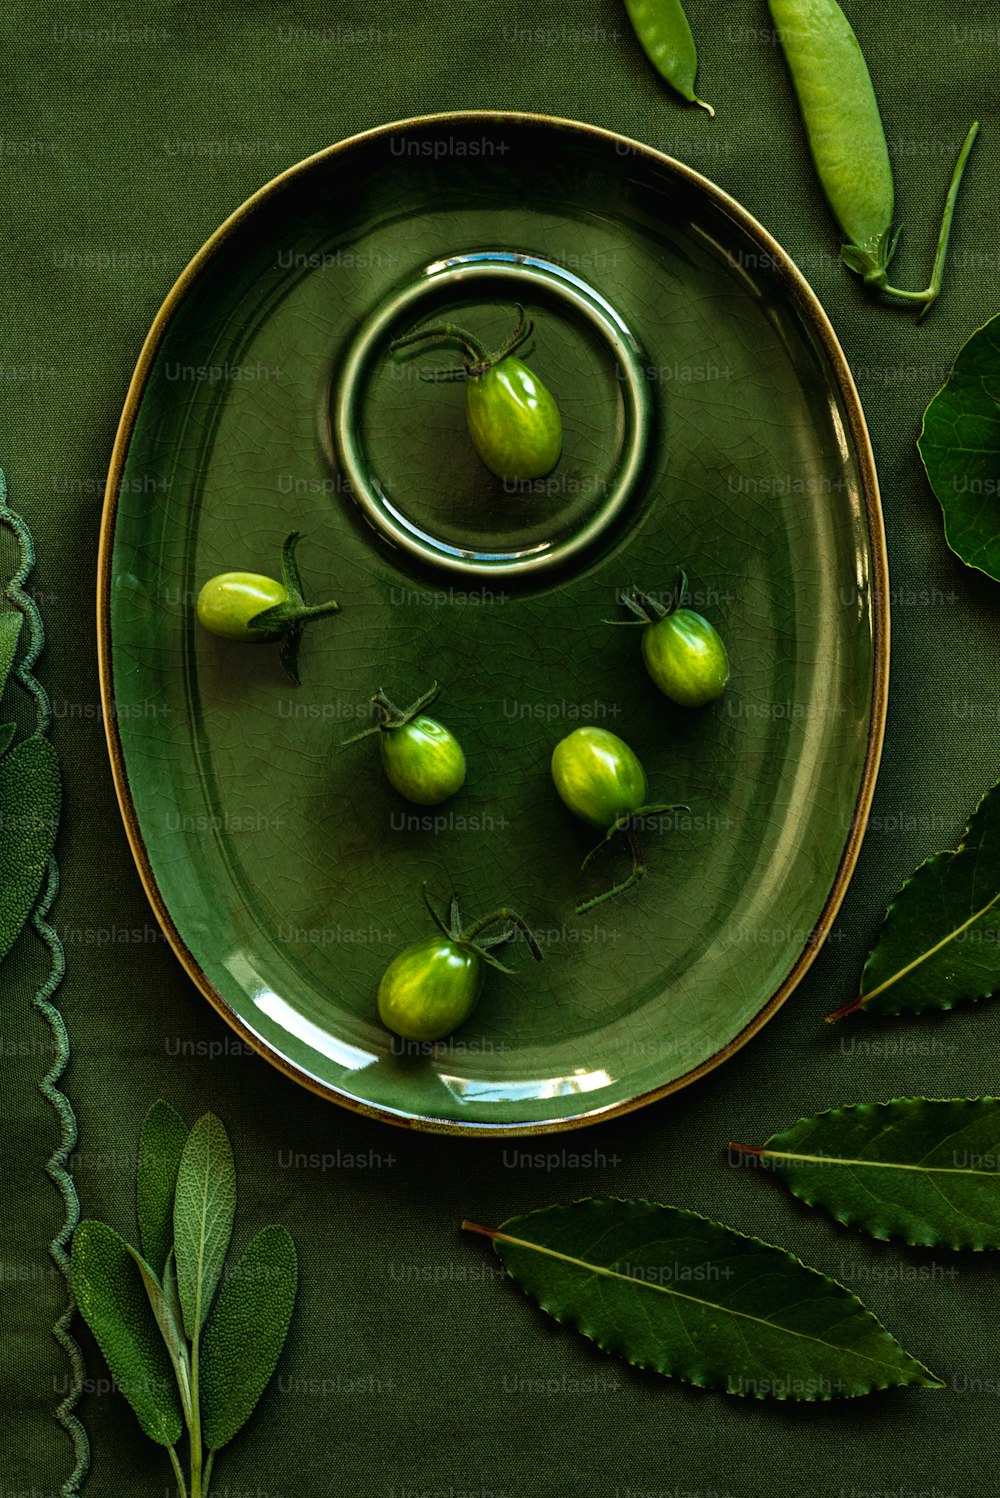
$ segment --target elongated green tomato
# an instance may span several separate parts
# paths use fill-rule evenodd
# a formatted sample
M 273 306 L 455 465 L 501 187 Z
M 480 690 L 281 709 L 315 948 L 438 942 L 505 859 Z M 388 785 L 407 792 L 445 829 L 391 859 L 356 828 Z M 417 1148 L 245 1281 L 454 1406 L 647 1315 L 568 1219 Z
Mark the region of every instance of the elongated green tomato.
M 924 291 L 915 292 L 889 286 L 887 272 L 898 242 L 899 231 L 893 234 L 894 191 L 891 164 L 877 101 L 865 59 L 852 28 L 837 0 L 769 0 L 771 14 L 785 53 L 819 180 L 835 217 L 848 240 L 840 253 L 845 264 L 862 277 L 867 287 L 901 301 L 922 304 L 922 316 L 939 295 L 957 195 L 971 148 L 980 127 L 977 121 L 971 126 L 954 167 L 944 209 L 930 283 Z
M 624 741 L 609 731 L 595 726 L 585 726 L 575 730 L 556 745 L 552 753 L 551 771 L 558 794 L 570 811 L 590 825 L 604 831 L 623 818 L 634 815 L 643 804 L 647 794 L 647 779 L 639 759 Z
M 620 601 L 634 617 L 628 620 L 607 622 L 642 627 L 642 652 L 648 674 L 661 692 L 679 705 L 692 708 L 701 707 L 722 695 L 729 680 L 730 666 L 727 650 L 715 627 L 698 612 L 681 606 L 687 587 L 686 575 L 681 572 L 669 604 L 665 605 L 653 596 L 634 587 L 621 594 Z
M 482 963 L 477 955 L 440 935 L 435 935 L 408 947 L 391 962 L 378 986 L 378 1015 L 386 1027 L 402 1037 L 417 1041 L 435 1041 L 452 1032 L 469 1017 L 478 999 L 482 983 Z
M 281 557 L 282 582 L 262 574 L 238 571 L 220 574 L 207 581 L 200 591 L 196 605 L 197 618 L 204 628 L 220 637 L 248 643 L 280 642 L 280 659 L 292 682 L 299 686 L 298 658 L 302 632 L 310 622 L 338 610 L 336 601 L 310 606 L 305 601 L 295 555 L 301 535 L 294 531 L 286 538 Z
M 682 706 L 694 708 L 703 706 L 722 695 L 730 677 L 728 654 L 719 634 L 711 623 L 695 611 L 680 608 L 671 615 L 651 624 L 642 636 L 642 651 L 647 670 L 652 680 L 667 697 Z
M 453 343 L 465 354 L 464 366 L 433 371 L 426 376 L 433 380 L 460 379 L 466 381 L 466 418 L 471 441 L 484 464 L 500 479 L 511 484 L 542 477 L 553 469 L 561 456 L 563 436 L 561 416 L 554 397 L 542 381 L 514 352 L 532 334 L 533 326 L 520 306 L 518 325 L 500 349 L 491 353 L 472 333 L 449 322 L 429 326 L 393 341 L 391 352 L 429 343 Z
M 286 588 L 274 579 L 262 574 L 234 571 L 218 575 L 205 583 L 199 594 L 196 607 L 199 622 L 212 633 L 228 639 L 264 643 L 274 639 L 276 634 L 265 625 L 254 625 L 252 621 L 271 608 L 287 602 L 288 596 Z
M 416 804 L 436 805 L 454 795 L 464 783 L 466 771 L 465 757 L 458 740 L 444 725 L 424 714 L 423 709 L 434 701 L 441 689 L 436 681 L 429 690 L 407 708 L 398 709 L 380 687 L 371 698 L 377 723 L 342 742 L 344 747 L 374 734 L 379 735 L 381 760 L 389 781 L 400 794 Z
M 632 858 L 632 873 L 610 889 L 577 905 L 579 915 L 628 889 L 646 875 L 646 862 L 640 831 L 652 816 L 683 809 L 679 804 L 646 804 L 647 780 L 642 765 L 630 747 L 615 734 L 600 728 L 588 726 L 576 729 L 554 747 L 550 769 L 557 792 L 569 810 L 590 825 L 604 830 L 605 836 L 582 862 L 585 869 L 596 854 L 620 833 Z
M 698 64 L 696 47 L 688 19 L 680 0 L 625 0 L 627 12 L 639 42 L 650 61 L 669 84 L 687 101 L 698 105 L 714 117 L 714 109 L 698 97 L 694 91 Z
M 549 390 L 527 365 L 517 357 L 510 356 L 466 381 L 466 408 L 469 433 L 477 453 L 492 473 L 509 483 L 545 476 L 554 468 L 560 457 L 562 445 L 562 425 L 559 410 Z
M 412 945 L 396 956 L 385 971 L 378 989 L 377 1004 L 380 1021 L 392 1032 L 411 1041 L 428 1042 L 442 1039 L 467 1020 L 478 1000 L 486 966 L 509 975 L 513 970 L 493 955 L 493 949 L 520 933 L 536 961 L 543 958 L 533 934 L 518 914 L 504 906 L 464 928 L 456 895 L 451 899 L 447 920 L 430 905 L 425 884 L 423 898 L 439 932 Z
M 412 802 L 424 805 L 435 805 L 454 795 L 464 783 L 466 772 L 465 758 L 459 742 L 449 730 L 435 719 L 421 714 L 398 727 L 385 729 L 380 735 L 381 758 L 388 780 L 398 792 Z

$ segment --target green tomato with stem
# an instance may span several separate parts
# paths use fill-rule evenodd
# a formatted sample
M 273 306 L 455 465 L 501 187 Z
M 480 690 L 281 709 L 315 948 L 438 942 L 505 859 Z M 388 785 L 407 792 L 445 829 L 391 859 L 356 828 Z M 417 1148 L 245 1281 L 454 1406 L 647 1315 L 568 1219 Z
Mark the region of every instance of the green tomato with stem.
M 576 729 L 554 747 L 551 763 L 552 778 L 559 796 L 573 814 L 606 834 L 582 862 L 585 869 L 600 850 L 621 833 L 632 860 L 632 871 L 627 878 L 606 891 L 577 905 L 579 915 L 625 891 L 644 877 L 647 871 L 641 831 L 650 817 L 687 808 L 678 803 L 647 803 L 648 784 L 644 769 L 634 751 L 619 736 L 599 727 L 587 726 Z
M 241 571 L 222 573 L 208 580 L 201 589 L 196 604 L 198 621 L 209 632 L 226 639 L 248 643 L 280 642 L 280 659 L 293 684 L 299 685 L 298 656 L 303 631 L 310 622 L 338 610 L 339 606 L 334 600 L 318 605 L 307 605 L 294 553 L 302 535 L 294 531 L 286 538 L 281 557 L 282 582 L 263 574 Z
M 433 909 L 424 886 L 425 902 L 439 932 L 408 947 L 389 963 L 378 987 L 377 1006 L 381 1023 L 400 1037 L 420 1043 L 443 1039 L 467 1020 L 479 999 L 486 966 L 509 975 L 513 970 L 493 956 L 493 949 L 520 933 L 536 961 L 543 959 L 535 938 L 521 917 L 505 906 L 463 928 L 457 896 L 452 896 L 447 921 Z M 492 926 L 501 928 L 486 934 Z
M 687 588 L 686 575 L 682 572 L 669 604 L 665 605 L 652 596 L 634 587 L 622 594 L 620 601 L 634 615 L 632 619 L 609 622 L 643 627 L 642 652 L 648 675 L 663 694 L 679 705 L 690 708 L 701 707 L 721 696 L 730 679 L 730 662 L 724 642 L 715 627 L 698 612 L 681 606 Z
M 435 681 L 429 690 L 407 708 L 398 709 L 380 687 L 371 699 L 378 719 L 376 724 L 343 742 L 347 746 L 373 734 L 379 735 L 381 760 L 387 777 L 398 793 L 417 805 L 436 805 L 453 796 L 464 783 L 466 772 L 465 756 L 459 742 L 449 729 L 422 711 L 439 695 L 439 684 Z
M 465 380 L 467 426 L 474 448 L 489 470 L 507 484 L 543 477 L 553 469 L 561 456 L 563 436 L 560 411 L 549 389 L 514 352 L 532 333 L 533 325 L 518 304 L 519 322 L 501 348 L 491 353 L 472 333 L 450 322 L 438 323 L 395 340 L 391 345 L 392 352 L 419 344 L 449 342 L 458 345 L 467 359 L 462 367 L 435 371 L 426 378 Z

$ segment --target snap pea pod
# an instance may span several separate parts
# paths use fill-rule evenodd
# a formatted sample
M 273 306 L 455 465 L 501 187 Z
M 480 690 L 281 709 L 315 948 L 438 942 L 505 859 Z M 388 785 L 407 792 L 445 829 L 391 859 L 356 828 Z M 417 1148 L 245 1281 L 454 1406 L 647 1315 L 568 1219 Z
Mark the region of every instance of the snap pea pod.
M 978 121 L 971 126 L 954 168 L 942 218 L 930 284 L 922 291 L 909 291 L 889 285 L 886 271 L 897 247 L 900 229 L 893 230 L 894 194 L 892 170 L 879 108 L 865 59 L 849 21 L 836 0 L 769 0 L 770 13 L 781 41 L 801 111 L 814 164 L 829 205 L 849 242 L 842 246 L 841 259 L 863 279 L 865 286 L 901 301 L 922 303 L 922 317 L 939 294 L 957 195 L 971 148 L 979 129 Z
M 698 62 L 696 47 L 690 25 L 680 0 L 624 0 L 635 34 L 648 58 L 668 83 L 687 101 L 698 105 L 714 117 L 714 109 L 694 93 Z

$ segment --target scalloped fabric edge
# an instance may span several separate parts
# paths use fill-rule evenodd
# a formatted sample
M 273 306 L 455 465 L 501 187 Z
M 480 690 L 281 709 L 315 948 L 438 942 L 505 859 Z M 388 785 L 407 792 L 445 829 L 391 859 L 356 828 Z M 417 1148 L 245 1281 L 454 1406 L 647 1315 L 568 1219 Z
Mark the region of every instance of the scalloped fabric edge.
M 74 1469 L 59 1488 L 61 1498 L 76 1498 L 89 1469 L 90 1449 L 86 1431 L 74 1411 L 84 1388 L 85 1372 L 82 1353 L 69 1328 L 76 1310 L 67 1249 L 79 1219 L 79 1200 L 67 1163 L 78 1138 L 77 1121 L 68 1098 L 58 1085 L 69 1061 L 70 1043 L 63 1017 L 52 1000 L 65 974 L 65 953 L 58 934 L 47 918 L 59 889 L 58 867 L 54 856 L 49 859 L 46 881 L 31 916 L 33 928 L 50 953 L 50 973 L 33 996 L 32 1004 L 48 1023 L 53 1036 L 54 1062 L 36 1085 L 56 1113 L 60 1130 L 59 1142 L 44 1167 L 62 1197 L 65 1219 L 49 1246 L 50 1255 L 65 1280 L 66 1304 L 52 1327 L 52 1335 L 65 1354 L 71 1369 L 72 1385 L 54 1413 L 73 1444 Z M 36 564 L 33 539 L 27 524 L 8 506 L 6 477 L 0 469 L 0 522 L 13 532 L 20 550 L 20 564 L 3 591 L 25 618 L 29 631 L 28 647 L 13 672 L 35 702 L 37 735 L 47 735 L 52 717 L 48 694 L 32 672 L 45 643 L 44 627 L 36 602 L 23 588 Z

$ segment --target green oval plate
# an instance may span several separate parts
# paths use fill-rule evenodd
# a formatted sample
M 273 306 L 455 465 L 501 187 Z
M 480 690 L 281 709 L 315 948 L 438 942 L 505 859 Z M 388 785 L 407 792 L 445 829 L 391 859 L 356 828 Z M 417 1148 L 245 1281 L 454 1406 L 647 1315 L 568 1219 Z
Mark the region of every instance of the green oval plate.
M 234 1029 L 300 1083 L 383 1120 L 460 1133 L 535 1132 L 589 1123 L 655 1099 L 706 1072 L 749 1038 L 791 992 L 830 926 L 856 859 L 877 768 L 886 702 L 888 633 L 885 547 L 871 449 L 850 371 L 820 304 L 782 249 L 733 200 L 688 168 L 635 142 L 581 124 L 526 115 L 464 113 L 395 123 L 321 152 L 264 187 L 214 234 L 171 291 L 143 348 L 119 430 L 104 509 L 99 606 L 101 666 L 111 757 L 129 836 L 153 907 L 189 974 Z M 650 398 L 643 461 L 616 523 L 554 570 L 507 578 L 438 569 L 374 531 L 337 462 L 338 376 L 360 327 L 437 263 L 490 250 L 535 257 L 581 279 L 633 336 Z M 565 420 L 565 453 L 552 478 L 525 495 L 492 481 L 467 443 L 460 385 L 420 380 L 418 366 L 377 359 L 359 408 L 359 451 L 388 496 L 473 555 L 572 538 L 621 468 L 626 408 L 607 342 L 526 284 L 536 331 L 527 358 L 557 396 Z M 447 1042 L 419 1048 L 396 1041 L 376 1021 L 375 989 L 391 956 L 429 930 L 421 881 L 441 900 L 457 888 L 469 920 L 506 901 L 528 918 L 546 953 L 540 967 L 514 946 L 515 977 L 490 974 L 474 1018 Z M 581 872 L 593 835 L 557 802 L 547 767 L 554 742 L 588 721 L 625 736 L 646 765 L 653 799 L 690 805 L 647 839 L 649 877 L 625 896 L 577 919 L 573 907 L 625 873 L 624 853 L 612 848 Z M 622 587 L 669 590 L 683 563 L 694 599 L 730 643 L 733 677 L 725 698 L 697 714 L 674 709 L 646 679 L 636 631 L 606 626 Z M 227 567 L 275 572 L 282 539 L 295 528 L 307 591 L 342 605 L 305 634 L 299 690 L 289 686 L 273 646 L 235 646 L 196 628 L 193 604 L 202 581 Z M 436 677 L 443 685 L 435 713 L 458 733 L 468 755 L 466 788 L 436 810 L 406 805 L 383 780 L 373 739 L 337 750 L 361 725 L 374 688 L 408 702 Z M 509 288 L 456 279 L 439 296 L 490 338 L 510 327 Z

